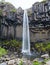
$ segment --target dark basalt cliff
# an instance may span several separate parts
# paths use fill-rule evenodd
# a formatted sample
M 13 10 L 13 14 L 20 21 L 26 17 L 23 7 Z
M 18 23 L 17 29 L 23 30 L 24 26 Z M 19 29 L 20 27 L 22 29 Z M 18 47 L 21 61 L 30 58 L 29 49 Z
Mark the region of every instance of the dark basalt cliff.
M 32 5 L 32 8 L 29 8 L 32 10 L 29 11 L 30 23 L 34 25 L 36 27 L 42 26 L 45 27 L 50 26 L 50 21 L 49 23 L 50 19 L 50 0 L 45 0 L 47 1 L 37 2 Z M 28 8 L 28 10 L 29 10 L 29 9 Z
M 4 18 L 6 20 L 11 20 L 12 22 L 9 23 L 9 22 L 6 23 L 8 23 L 10 24 L 14 22 L 15 23 L 14 21 L 17 21 L 19 19 L 20 21 L 20 16 L 23 17 L 20 15 L 23 15 L 23 11 L 22 8 L 18 7 L 20 8 L 17 9 L 11 4 L 7 2 L 2 3 L 1 1 L 0 3 L 0 17 Z
M 27 9 L 29 20 L 30 21 L 29 24 L 30 28 L 30 32 L 31 42 L 36 42 L 49 41 L 50 39 L 50 0 L 46 0 L 48 1 L 38 2 L 34 3 L 30 9 Z M 20 7 L 17 9 L 11 4 L 7 2 L 2 3 L 4 2 L 0 2 L 0 39 L 16 39 L 21 40 L 22 38 L 22 30 L 23 16 L 24 10 Z
M 18 7 L 20 8 L 17 9 L 11 4 L 7 2 L 2 3 L 4 2 L 0 2 L 0 37 L 1 39 L 5 39 L 9 38 L 7 39 L 15 38 L 16 34 L 16 30 L 15 30 L 17 26 L 17 25 L 21 25 L 23 20 L 22 17 L 23 19 L 23 12 L 22 8 Z M 12 31 L 11 33 L 11 29 L 12 27 Z

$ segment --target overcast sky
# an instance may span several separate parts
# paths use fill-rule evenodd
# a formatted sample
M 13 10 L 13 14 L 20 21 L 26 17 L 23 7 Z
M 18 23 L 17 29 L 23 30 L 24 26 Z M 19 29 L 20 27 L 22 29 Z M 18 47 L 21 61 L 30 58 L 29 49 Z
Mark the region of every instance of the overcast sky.
M 21 7 L 24 9 L 30 8 L 32 5 L 34 3 L 39 1 L 39 2 L 43 0 L 4 0 L 11 3 L 16 7 L 16 8 Z

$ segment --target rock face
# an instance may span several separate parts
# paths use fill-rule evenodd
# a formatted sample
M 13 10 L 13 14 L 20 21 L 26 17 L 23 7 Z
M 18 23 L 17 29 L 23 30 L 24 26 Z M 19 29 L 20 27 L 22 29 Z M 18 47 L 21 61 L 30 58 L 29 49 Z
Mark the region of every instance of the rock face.
M 31 42 L 38 42 L 49 41 L 50 39 L 50 1 L 49 0 L 42 2 L 38 2 L 34 3 L 30 9 L 27 9 L 28 13 L 29 20 L 30 22 L 29 21 L 30 29 L 30 34 Z M 5 2 L 7 3 L 3 2 L 5 3 L 0 3 L 0 38 L 3 39 L 14 39 L 21 40 L 22 38 L 22 27 L 23 19 L 23 15 L 24 9 L 23 11 L 21 7 L 17 8 L 19 9 L 15 9 L 15 8 L 12 4 Z
M 22 22 L 23 18 L 22 20 L 23 16 L 23 12 L 22 8 L 15 9 L 15 7 L 11 4 L 6 2 L 2 3 L 1 1 L 0 6 L 0 13 L 2 13 L 0 16 L 0 22 L 1 20 L 0 25 L 1 23 L 0 28 L 0 34 L 1 32 L 0 37 L 2 39 L 11 39 L 18 38 L 18 36 L 16 35 L 20 35 L 20 34 L 19 30 L 20 30 L 21 26 L 20 26 Z M 18 32 L 19 32 L 19 34 L 17 34 Z M 20 29 L 18 29 L 18 28 L 19 28 Z M 12 34 L 12 32 L 13 32 L 13 33 Z
M 49 17 L 50 18 L 49 10 L 50 11 L 50 5 L 49 5 L 50 1 L 49 0 L 43 1 L 42 2 L 37 2 L 32 5 L 32 8 L 28 9 L 28 16 L 29 16 L 29 20 L 30 20 L 30 36 L 31 36 L 31 41 L 33 42 L 34 41 L 35 42 L 36 41 L 36 42 L 47 41 L 50 40 L 50 33 L 49 32 L 50 31 L 50 22 L 49 21 L 50 21 Z M 49 34 L 48 33 L 49 33 Z

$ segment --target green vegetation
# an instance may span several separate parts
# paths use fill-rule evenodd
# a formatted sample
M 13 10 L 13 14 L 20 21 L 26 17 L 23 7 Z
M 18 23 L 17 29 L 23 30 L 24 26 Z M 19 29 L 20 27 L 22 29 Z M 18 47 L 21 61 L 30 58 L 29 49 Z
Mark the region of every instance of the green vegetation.
M 0 9 L 0 16 L 2 16 L 3 11 Z
M 12 9 L 11 12 L 15 13 L 16 11 L 16 9 Z
M 10 46 L 16 48 L 21 47 L 22 43 L 21 45 L 21 41 L 13 40 L 8 40 L 0 42 L 0 46 L 1 45 L 9 46 L 10 48 Z
M 0 30 L 1 28 L 1 19 L 0 21 Z
M 0 57 L 3 55 L 7 54 L 7 51 L 3 48 L 0 47 Z
M 21 46 L 21 42 L 16 40 L 10 40 L 9 43 L 10 45 L 16 47 L 20 47 Z
M 5 0 L 1 0 L 1 2 L 5 2 Z
M 46 44 L 41 43 L 37 43 L 36 45 L 35 43 L 35 48 L 38 49 L 36 50 L 40 52 L 41 51 L 45 52 L 46 50 L 46 45 L 45 47 Z
M 45 46 L 47 46 L 46 48 L 49 52 L 50 48 L 50 42 Z
M 3 48 L 7 48 L 9 50 L 10 49 L 14 49 L 19 52 L 20 52 L 20 50 L 22 46 L 22 42 L 20 41 L 18 41 L 14 39 L 15 40 L 10 40 L 2 41 L 1 40 L 0 45 L 3 46 Z M 36 46 L 34 48 L 37 52 L 42 53 L 48 53 L 50 56 L 50 42 L 46 42 L 48 43 L 37 43 L 33 46 Z
M 49 58 L 45 59 L 44 58 L 44 63 L 45 63 L 50 60 Z
M 46 62 L 44 61 L 40 63 L 42 64 L 40 65 L 46 65 Z
M 47 1 L 45 0 L 40 1 L 45 3 Z
M 35 61 L 34 61 L 32 65 L 45 65 L 46 64 L 45 59 L 43 62 Z
M 20 49 L 22 44 L 21 44 L 21 41 L 17 41 L 17 40 L 6 40 L 6 41 L 0 41 L 0 46 L 2 46 L 0 47 L 0 56 L 5 55 L 7 52 L 5 49 L 7 49 L 7 50 L 13 50 L 14 51 L 16 50 L 17 52 L 20 52 Z M 2 49 L 1 47 L 3 47 Z M 4 48 L 5 48 L 5 49 Z M 4 53 L 4 54 L 3 54 Z
M 21 60 L 20 59 L 19 65 L 23 65 L 23 61 Z
M 34 60 L 33 65 L 41 65 L 41 63 L 37 61 L 35 61 Z
M 36 48 L 38 52 L 47 53 L 45 52 L 50 53 L 50 42 L 46 42 L 48 43 L 36 43 L 35 46 L 35 50 Z

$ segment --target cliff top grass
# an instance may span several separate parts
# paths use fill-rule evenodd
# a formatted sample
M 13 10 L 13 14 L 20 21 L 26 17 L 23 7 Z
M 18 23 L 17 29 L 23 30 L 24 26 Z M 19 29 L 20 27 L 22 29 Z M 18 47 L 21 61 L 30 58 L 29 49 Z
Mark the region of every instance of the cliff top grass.
M 43 0 L 40 2 L 44 3 L 48 0 Z

